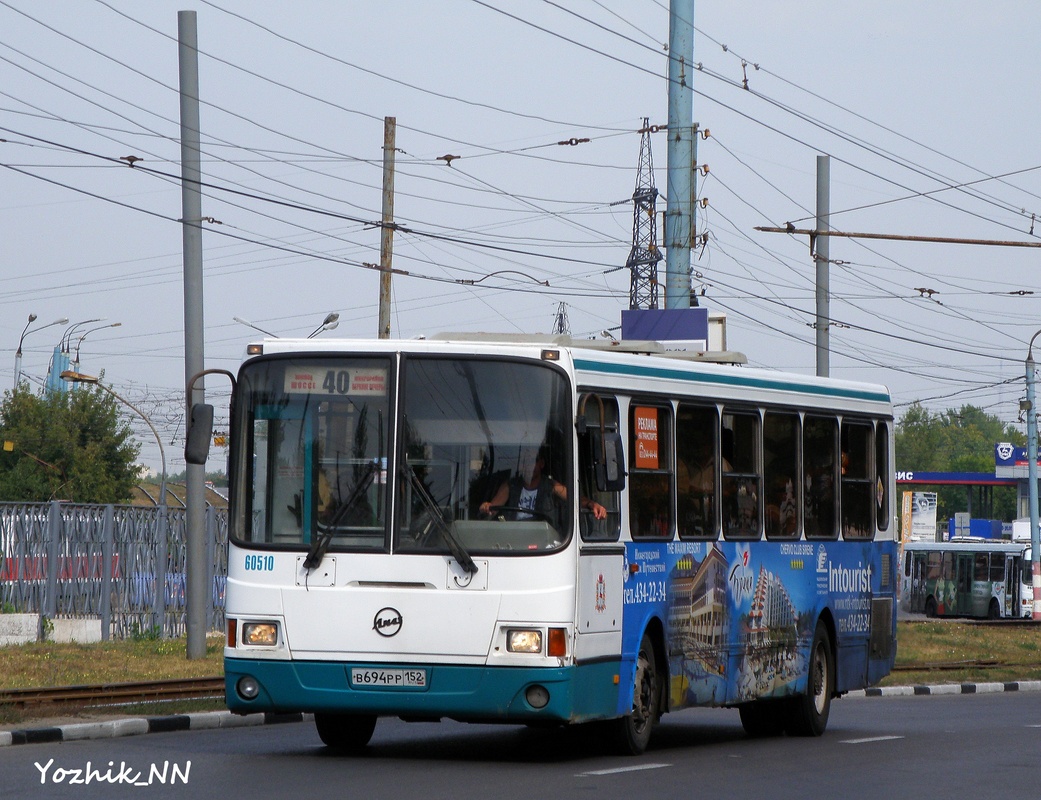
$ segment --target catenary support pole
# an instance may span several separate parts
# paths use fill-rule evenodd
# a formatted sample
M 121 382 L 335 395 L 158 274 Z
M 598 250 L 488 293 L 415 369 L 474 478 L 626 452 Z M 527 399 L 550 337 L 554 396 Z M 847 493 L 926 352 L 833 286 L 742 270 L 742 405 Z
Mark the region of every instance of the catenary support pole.
M 195 11 L 178 11 L 182 183 L 182 217 L 185 341 L 185 382 L 204 369 L 204 335 L 203 316 L 201 172 L 197 20 Z M 205 583 L 207 572 L 205 561 L 205 466 L 188 464 L 186 475 L 186 619 L 187 638 L 186 655 L 188 659 L 200 659 L 206 656 L 206 605 L 209 592 Z M 206 401 L 202 379 L 195 382 L 186 413 L 190 415 L 191 405 Z
M 828 233 L 830 226 L 830 156 L 823 155 L 816 158 L 817 195 L 816 200 L 816 234 L 813 247 L 816 272 L 816 376 L 827 378 L 830 374 L 830 239 Z
M 694 0 L 670 0 L 670 32 L 668 74 L 667 208 L 665 213 L 666 287 L 665 308 L 670 309 L 690 308 L 690 263 L 695 191 L 695 176 L 693 109 L 693 71 Z
M 1035 407 L 1035 364 L 1032 354 L 1033 341 L 1041 332 L 1037 331 L 1031 339 L 1028 348 L 1025 374 L 1027 398 L 1026 420 L 1027 426 L 1028 456 L 1029 508 L 1033 599 L 1032 604 L 1032 620 L 1037 621 L 1041 620 L 1041 570 L 1038 565 L 1041 560 L 1040 548 L 1038 497 L 1038 475 L 1037 464 L 1038 456 L 1037 413 Z
M 394 205 L 394 177 L 396 137 L 396 117 L 385 117 L 383 156 L 383 182 L 380 275 L 379 320 L 378 338 L 390 338 L 391 269 L 392 265 Z

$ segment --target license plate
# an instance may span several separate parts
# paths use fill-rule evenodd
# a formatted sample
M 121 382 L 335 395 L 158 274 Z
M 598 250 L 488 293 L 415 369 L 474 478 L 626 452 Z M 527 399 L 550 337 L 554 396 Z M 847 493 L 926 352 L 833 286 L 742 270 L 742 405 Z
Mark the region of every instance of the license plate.
M 397 687 L 406 688 L 427 688 L 427 673 L 425 669 L 387 669 L 365 668 L 351 668 L 351 683 L 354 687 L 393 688 Z

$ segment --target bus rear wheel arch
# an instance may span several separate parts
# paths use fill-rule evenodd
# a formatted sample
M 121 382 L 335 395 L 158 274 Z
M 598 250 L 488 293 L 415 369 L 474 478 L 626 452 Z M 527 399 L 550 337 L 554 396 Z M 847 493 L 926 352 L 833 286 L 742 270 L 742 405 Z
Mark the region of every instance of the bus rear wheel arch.
M 931 596 L 926 599 L 924 610 L 925 615 L 930 618 L 935 618 L 937 615 L 937 604 L 934 597 Z

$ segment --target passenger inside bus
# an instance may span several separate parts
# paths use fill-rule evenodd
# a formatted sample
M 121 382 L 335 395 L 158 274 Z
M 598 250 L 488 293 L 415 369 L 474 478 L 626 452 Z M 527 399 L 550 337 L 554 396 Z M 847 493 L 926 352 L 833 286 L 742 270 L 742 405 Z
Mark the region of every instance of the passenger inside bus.
M 567 488 L 545 473 L 546 455 L 544 448 L 525 448 L 521 452 L 518 462 L 518 469 L 515 475 L 501 484 L 492 499 L 481 504 L 479 510 L 484 516 L 496 516 L 501 510 L 502 518 L 514 520 L 534 519 L 544 519 L 558 529 L 562 529 L 561 509 L 567 500 Z M 580 497 L 581 508 L 591 512 L 596 519 L 606 519 L 607 511 L 604 506 L 585 497 Z
M 677 441 L 677 487 L 681 532 L 688 535 L 709 535 L 715 533 L 716 461 L 713 429 L 696 431 L 697 435 Z M 729 462 L 723 458 L 723 469 L 727 471 L 731 469 Z

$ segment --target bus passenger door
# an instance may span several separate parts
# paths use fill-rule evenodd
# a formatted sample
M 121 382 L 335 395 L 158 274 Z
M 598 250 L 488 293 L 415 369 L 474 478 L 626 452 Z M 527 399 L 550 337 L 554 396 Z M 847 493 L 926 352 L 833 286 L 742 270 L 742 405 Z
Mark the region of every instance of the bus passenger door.
M 1012 554 L 1005 554 L 1005 599 L 1001 615 L 1014 618 L 1020 616 L 1019 579 L 1019 562 Z
M 910 553 L 911 567 L 909 611 L 919 613 L 924 612 L 926 595 L 926 582 L 924 573 L 925 555 L 921 553 Z
M 615 397 L 588 392 L 580 396 L 578 411 L 578 484 L 579 550 L 576 591 L 577 599 L 574 655 L 578 664 L 620 658 L 621 652 L 623 593 L 623 573 L 626 561 L 625 545 L 619 542 L 621 517 L 620 494 L 625 484 L 625 466 L 619 433 L 619 412 Z M 613 692 L 590 681 L 580 681 L 576 707 L 579 714 L 611 714 L 617 707 L 618 686 L 612 686 Z M 605 512 L 599 519 L 593 509 L 598 506 Z
M 974 559 L 973 554 L 958 554 L 957 559 L 956 586 L 956 600 L 952 612 L 959 615 L 978 616 L 978 610 L 974 608 L 973 597 L 973 581 Z

